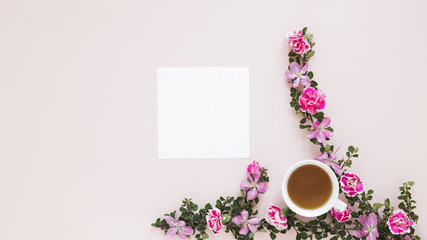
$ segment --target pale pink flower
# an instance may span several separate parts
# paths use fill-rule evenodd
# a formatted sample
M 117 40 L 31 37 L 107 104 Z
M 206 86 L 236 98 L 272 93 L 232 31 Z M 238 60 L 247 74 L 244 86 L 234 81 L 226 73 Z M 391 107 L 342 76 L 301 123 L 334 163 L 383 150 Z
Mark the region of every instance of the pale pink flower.
M 290 65 L 290 70 L 289 70 L 285 72 L 285 76 L 288 82 L 290 82 L 294 81 L 293 83 L 293 87 L 296 88 L 298 87 L 300 83 L 305 87 L 306 87 L 310 86 L 311 80 L 306 74 L 308 69 L 309 65 L 307 64 L 301 69 L 300 65 L 296 62 L 292 62 Z
M 310 46 L 309 41 L 305 38 L 304 38 L 301 30 L 299 31 L 295 31 L 287 34 L 287 37 L 289 41 L 288 43 L 295 53 L 299 54 L 303 54 L 310 50 L 311 47 Z
M 280 231 L 286 228 L 287 226 L 287 218 L 281 213 L 281 209 L 277 207 L 272 204 L 271 203 L 267 213 L 266 214 L 265 218 L 268 223 L 273 226 L 278 230 Z
M 194 231 L 191 227 L 185 226 L 185 222 L 183 221 L 176 221 L 173 217 L 169 216 L 166 216 L 165 219 L 168 224 L 170 227 L 165 236 L 165 239 L 167 240 L 171 239 L 177 235 L 182 239 L 186 239 L 188 238 L 187 236 L 191 235 L 195 232 Z
M 315 89 L 311 87 L 307 87 L 303 92 L 299 99 L 299 104 L 302 112 L 307 112 L 311 114 L 315 114 L 318 110 L 323 110 L 325 106 L 325 98 L 326 96 L 324 92 L 319 89 Z
M 359 193 L 363 192 L 364 188 L 362 182 L 361 184 L 360 178 L 355 174 L 351 174 L 353 173 L 346 172 L 341 178 L 340 180 L 341 184 L 341 188 L 343 192 L 347 194 L 348 196 L 352 197 Z
M 222 221 L 226 218 L 221 216 L 221 212 L 219 209 L 215 208 L 209 210 L 207 215 L 206 216 L 206 220 L 208 228 L 210 229 L 216 234 L 221 231 L 221 230 L 223 227 Z
M 396 235 L 408 233 L 410 232 L 410 226 L 413 226 L 415 223 L 408 218 L 405 213 L 399 210 L 395 210 L 397 211 L 394 211 L 392 216 L 389 217 L 387 221 L 387 225 L 389 226 L 391 232 Z
M 320 161 L 333 169 L 335 173 L 339 176 L 342 174 L 342 170 L 340 166 L 335 162 L 336 158 L 335 154 L 331 153 L 327 154 L 329 153 L 324 152 L 316 158 L 314 159 Z
M 333 133 L 329 130 L 327 128 L 330 124 L 331 121 L 330 118 L 326 117 L 321 121 L 323 122 L 319 123 L 319 121 L 315 121 L 312 125 L 312 128 L 307 135 L 309 139 L 316 138 L 319 143 L 325 142 L 326 138 L 331 138 L 333 135 Z
M 260 171 L 260 166 L 258 162 L 254 160 L 251 164 L 248 165 L 247 170 L 247 174 L 253 174 L 258 171 Z
M 232 222 L 237 225 L 241 225 L 241 228 L 238 234 L 245 235 L 249 232 L 247 231 L 249 230 L 253 233 L 255 233 L 257 229 L 256 224 L 260 223 L 259 222 L 259 219 L 255 217 L 256 218 L 250 218 L 249 220 L 249 213 L 245 209 L 241 211 L 241 214 L 232 218 Z
M 331 215 L 339 222 L 345 222 L 349 220 L 350 220 L 351 216 L 352 210 L 350 206 L 346 206 L 348 207 L 343 211 L 341 211 L 333 207 L 332 207 L 331 211 Z
M 367 217 L 363 215 L 359 216 L 359 220 L 363 227 L 365 227 L 361 229 L 363 230 L 359 230 L 355 232 L 355 236 L 359 238 L 366 236 L 366 240 L 374 240 L 378 238 L 379 236 L 376 226 L 377 226 L 377 218 L 375 214 L 374 213 L 370 213 L 368 217 Z
M 255 171 L 254 176 L 254 178 L 252 178 L 251 174 L 247 174 L 248 180 L 245 180 L 241 182 L 240 186 L 242 190 L 247 191 L 248 191 L 247 194 L 248 200 L 253 200 L 257 197 L 258 193 L 264 193 L 268 190 L 268 186 L 267 184 L 263 182 L 259 182 L 261 175 L 260 171 Z

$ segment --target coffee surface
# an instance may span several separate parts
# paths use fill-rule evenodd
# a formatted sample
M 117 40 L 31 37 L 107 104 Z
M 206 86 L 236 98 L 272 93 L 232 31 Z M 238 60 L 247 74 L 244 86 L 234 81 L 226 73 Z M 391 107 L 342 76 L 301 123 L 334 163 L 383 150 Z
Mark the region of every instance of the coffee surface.
M 287 186 L 287 189 L 290 199 L 298 206 L 305 209 L 315 209 L 320 207 L 326 203 L 329 199 L 332 193 L 332 183 L 327 173 L 321 168 L 317 166 L 313 165 L 306 165 L 298 168 L 290 175 Z

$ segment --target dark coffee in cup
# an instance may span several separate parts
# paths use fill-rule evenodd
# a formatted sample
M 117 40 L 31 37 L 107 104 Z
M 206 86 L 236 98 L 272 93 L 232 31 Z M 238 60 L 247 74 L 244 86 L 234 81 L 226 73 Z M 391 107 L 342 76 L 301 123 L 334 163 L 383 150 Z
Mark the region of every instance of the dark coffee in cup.
M 332 194 L 333 186 L 330 177 L 327 172 L 320 167 L 315 165 L 303 165 L 294 170 L 290 176 L 287 185 L 287 191 L 290 198 L 298 207 L 305 209 L 316 209 L 322 206 L 327 203 Z

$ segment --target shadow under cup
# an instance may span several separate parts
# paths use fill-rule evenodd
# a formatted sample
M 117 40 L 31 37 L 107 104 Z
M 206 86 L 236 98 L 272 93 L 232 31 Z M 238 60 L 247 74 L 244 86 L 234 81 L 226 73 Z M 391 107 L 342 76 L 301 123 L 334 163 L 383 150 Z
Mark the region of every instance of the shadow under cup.
M 338 182 L 334 173 L 327 165 L 315 160 L 304 160 L 295 164 L 289 168 L 284 177 L 282 185 L 282 192 L 284 200 L 288 207 L 296 213 L 305 217 L 315 217 L 323 214 L 330 210 L 335 205 L 339 210 L 346 206 L 338 198 L 339 189 L 338 186 Z

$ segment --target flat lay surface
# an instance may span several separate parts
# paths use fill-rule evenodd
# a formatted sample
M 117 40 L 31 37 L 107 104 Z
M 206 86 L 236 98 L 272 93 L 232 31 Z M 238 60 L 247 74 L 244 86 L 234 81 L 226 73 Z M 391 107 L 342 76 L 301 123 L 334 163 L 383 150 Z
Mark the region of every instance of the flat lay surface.
M 360 147 L 359 156 L 352 167 L 367 188 L 375 190 L 373 201 L 382 201 L 386 196 L 395 199 L 402 181 L 415 180 L 413 194 L 420 219 L 416 228 L 421 237 L 426 236 L 427 200 L 425 170 L 425 151 L 427 128 L 426 88 L 427 50 L 427 34 L 422 27 L 427 21 L 425 1 L 281 1 L 273 0 L 165 1 L 74 1 L 62 2 L 43 0 L 38 2 L 18 1 L 1 1 L 0 6 L 0 184 L 0 239 L 18 240 L 37 239 L 73 240 L 114 239 L 163 239 L 163 233 L 149 225 L 158 217 L 177 208 L 182 198 L 189 197 L 202 206 L 222 195 L 238 195 L 245 168 L 253 159 L 269 169 L 269 191 L 261 196 L 257 207 L 262 215 L 271 203 L 284 207 L 281 189 L 283 176 L 288 168 L 298 161 L 318 157 L 318 149 L 307 140 L 307 131 L 298 129 L 299 120 L 290 106 L 289 86 L 284 77 L 288 65 L 286 33 L 307 26 L 314 35 L 316 55 L 310 60 L 310 67 L 319 86 L 326 94 L 326 113 L 331 119 L 334 130 L 333 144 L 342 148 L 336 153 L 339 159 L 349 145 Z M 249 67 L 249 159 L 228 158 L 163 160 L 158 158 L 157 107 L 157 67 Z M 234 239 L 231 235 L 220 233 L 215 239 Z M 257 233 L 254 239 L 270 239 L 265 233 Z M 294 234 L 290 233 L 282 238 L 295 239 Z

